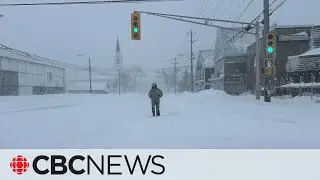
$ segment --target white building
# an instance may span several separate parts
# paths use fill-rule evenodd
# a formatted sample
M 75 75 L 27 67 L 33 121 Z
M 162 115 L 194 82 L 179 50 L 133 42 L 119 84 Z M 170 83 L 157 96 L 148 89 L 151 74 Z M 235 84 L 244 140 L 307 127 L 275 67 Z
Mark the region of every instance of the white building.
M 196 83 L 195 83 L 197 91 L 201 90 L 208 89 L 210 88 L 210 84 L 209 79 L 211 78 L 211 74 L 215 72 L 213 72 L 214 62 L 214 52 L 216 52 L 212 49 L 208 49 L 210 50 L 199 50 L 197 59 L 195 71 L 196 71 Z
M 239 31 L 241 31 L 244 29 L 241 27 L 236 27 L 234 28 L 238 30 L 237 31 L 226 29 L 217 28 L 215 47 L 214 60 L 218 60 L 224 57 L 224 56 L 235 55 L 240 54 L 238 53 L 243 53 L 247 52 L 247 46 L 251 45 L 255 40 L 255 35 L 244 33 L 246 34 L 240 33 L 239 35 Z M 252 29 L 248 31 L 252 33 L 254 33 L 255 32 L 255 28 Z M 263 28 L 260 28 L 260 36 L 262 36 Z
M 65 93 L 66 87 L 66 75 L 65 68 L 56 66 L 46 62 L 44 57 L 42 62 L 36 61 L 33 55 L 9 48 L 5 46 L 0 46 L 0 96 L 34 95 L 44 94 L 49 93 Z

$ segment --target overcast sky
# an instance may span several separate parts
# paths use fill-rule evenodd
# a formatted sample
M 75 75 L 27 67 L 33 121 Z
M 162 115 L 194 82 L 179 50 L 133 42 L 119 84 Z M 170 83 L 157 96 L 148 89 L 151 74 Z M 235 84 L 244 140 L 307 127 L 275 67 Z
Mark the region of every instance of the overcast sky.
M 106 67 L 113 67 L 117 36 L 119 36 L 124 65 L 140 65 L 144 68 L 171 67 L 169 60 L 180 53 L 190 53 L 190 37 L 187 33 L 192 27 L 197 40 L 194 45 L 194 50 L 213 48 L 216 28 L 202 27 L 178 21 L 142 14 L 142 41 L 131 41 L 130 36 L 130 14 L 135 10 L 139 10 L 196 16 L 237 19 L 245 7 L 252 0 L 184 0 L 186 1 L 172 2 L 144 3 L 126 4 L 86 5 L 56 6 L 18 7 L 0 7 L 0 14 L 4 15 L 0 20 L 0 42 L 11 47 L 46 57 L 74 64 L 85 65 L 87 61 L 83 58 L 75 55 L 79 53 L 89 54 L 92 58 L 93 66 Z M 276 21 L 278 25 L 285 24 L 320 24 L 319 14 L 320 0 L 288 0 L 271 18 L 272 22 Z M 240 20 L 245 21 L 250 21 L 262 11 L 262 0 L 255 0 Z M 24 2 L 38 2 L 33 0 L 0 0 L 1 3 Z M 189 63 L 186 59 L 179 58 L 181 64 Z M 203 3 L 203 8 L 198 12 Z

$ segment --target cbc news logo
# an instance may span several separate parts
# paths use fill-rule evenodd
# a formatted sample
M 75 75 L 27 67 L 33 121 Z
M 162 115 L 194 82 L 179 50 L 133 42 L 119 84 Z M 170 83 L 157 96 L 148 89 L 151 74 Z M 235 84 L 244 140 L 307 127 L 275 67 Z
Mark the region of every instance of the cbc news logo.
M 148 155 L 142 156 L 138 155 L 132 156 L 116 154 L 111 155 L 101 155 L 97 156 L 83 155 L 75 155 L 67 158 L 63 155 L 40 155 L 36 156 L 33 160 L 28 161 L 26 157 L 19 155 L 13 158 L 10 163 L 10 167 L 15 174 L 21 175 L 27 172 L 30 166 L 30 170 L 39 175 L 63 175 L 69 172 L 76 175 L 81 175 L 85 174 L 90 175 L 93 170 L 103 175 L 133 175 L 137 174 L 148 175 L 146 174 L 162 175 L 165 171 L 165 167 L 163 163 L 164 156 L 160 155 Z
M 18 175 L 22 175 L 25 171 L 26 172 L 29 167 L 29 163 L 26 158 L 20 155 L 17 155 L 19 156 L 13 158 L 10 164 L 10 166 L 13 171 L 14 172 L 18 174 Z

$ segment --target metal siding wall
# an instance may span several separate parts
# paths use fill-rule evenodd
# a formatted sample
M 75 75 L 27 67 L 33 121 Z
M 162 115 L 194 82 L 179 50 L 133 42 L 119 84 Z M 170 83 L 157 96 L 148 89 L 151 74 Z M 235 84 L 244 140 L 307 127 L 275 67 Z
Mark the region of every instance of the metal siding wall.
M 2 74 L 8 71 L 11 79 L 11 76 L 17 80 L 12 80 L 13 83 L 17 82 L 17 85 L 11 84 L 18 87 L 6 87 L 9 85 L 1 86 L 1 91 L 3 95 L 7 95 L 9 90 L 14 92 L 12 95 L 29 95 L 33 94 L 33 88 L 38 86 L 37 90 L 38 93 L 39 89 L 46 89 L 47 86 L 52 91 L 57 91 L 52 89 L 61 88 L 56 90 L 61 93 L 65 92 L 65 73 L 63 68 L 53 67 L 46 65 L 14 59 L 4 57 L 0 57 L 0 70 L 4 70 Z M 54 78 L 50 81 L 48 81 L 47 76 L 48 76 L 47 72 L 51 72 Z M 15 75 L 10 72 L 16 72 L 16 75 Z
M 1 70 L 9 70 L 10 68 L 9 59 L 8 59 L 4 57 L 2 58 L 1 59 Z

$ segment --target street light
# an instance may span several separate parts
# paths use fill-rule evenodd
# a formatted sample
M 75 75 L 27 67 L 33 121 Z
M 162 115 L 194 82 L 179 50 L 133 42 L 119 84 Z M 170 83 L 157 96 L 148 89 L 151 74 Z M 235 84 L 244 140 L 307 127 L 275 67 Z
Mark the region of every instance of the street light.
M 89 70 L 89 80 L 90 88 L 89 92 L 92 93 L 92 85 L 91 70 L 91 60 L 90 56 L 83 54 L 77 54 L 78 56 L 87 57 L 88 58 Z

